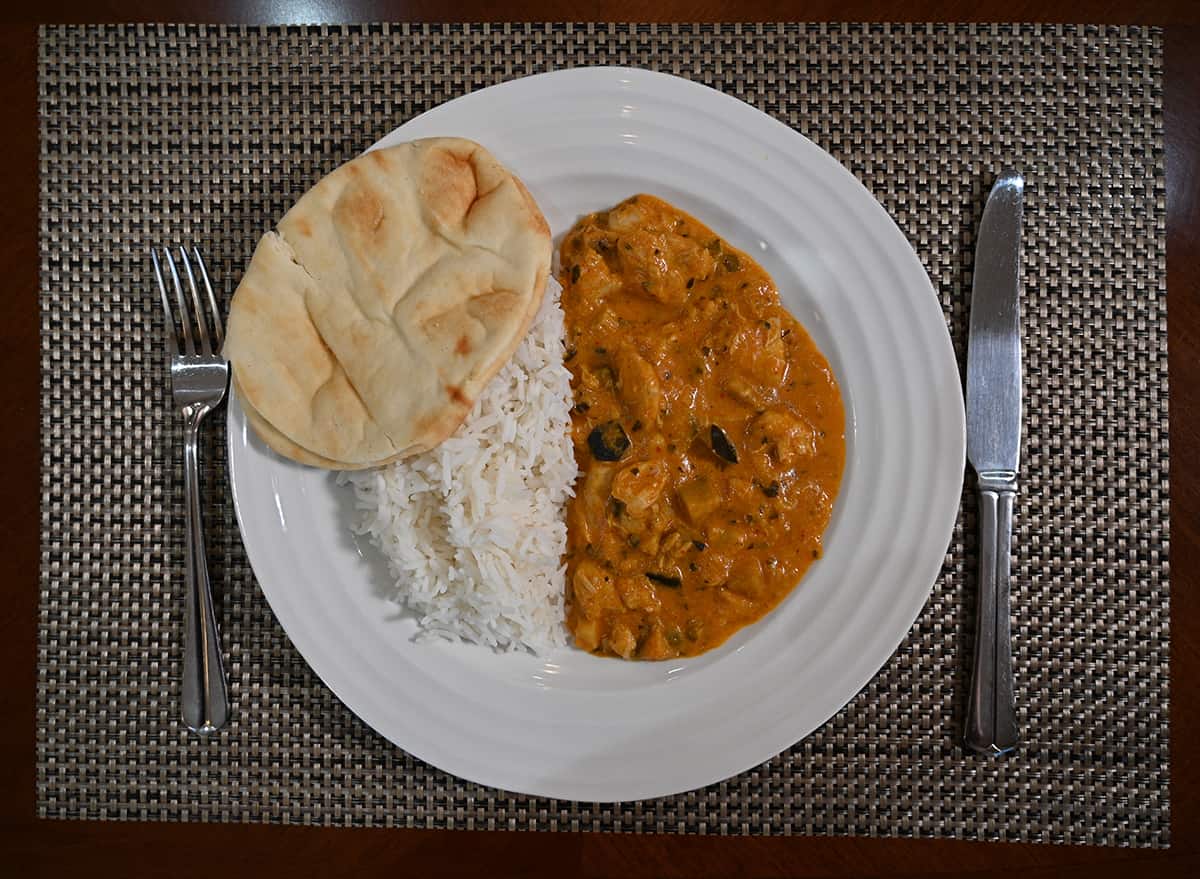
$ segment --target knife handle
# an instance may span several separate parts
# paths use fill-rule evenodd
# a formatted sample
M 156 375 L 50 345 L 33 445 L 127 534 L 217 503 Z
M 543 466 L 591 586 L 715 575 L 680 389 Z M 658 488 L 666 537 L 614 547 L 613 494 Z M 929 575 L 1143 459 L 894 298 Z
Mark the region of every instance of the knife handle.
M 1013 503 L 1017 485 L 1016 474 L 1012 472 L 986 472 L 979 475 L 980 566 L 975 651 L 966 722 L 965 745 L 972 750 L 989 754 L 1002 754 L 1014 749 L 1018 741 L 1011 656 L 1010 588 L 1010 561 Z

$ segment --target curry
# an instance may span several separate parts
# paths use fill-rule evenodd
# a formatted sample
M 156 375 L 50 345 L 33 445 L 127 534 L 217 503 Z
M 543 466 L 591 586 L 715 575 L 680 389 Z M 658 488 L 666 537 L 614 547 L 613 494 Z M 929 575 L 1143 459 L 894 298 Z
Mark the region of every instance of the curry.
M 572 373 L 574 450 L 581 473 L 568 509 L 567 624 L 579 649 L 629 659 L 662 659 L 699 654 L 723 643 L 733 632 L 763 617 L 787 595 L 820 553 L 844 465 L 844 410 L 830 366 L 802 327 L 782 305 L 770 276 L 745 253 L 735 249 L 694 218 L 655 197 L 638 194 L 610 210 L 583 217 L 564 238 L 560 252 L 566 332 L 566 362 Z

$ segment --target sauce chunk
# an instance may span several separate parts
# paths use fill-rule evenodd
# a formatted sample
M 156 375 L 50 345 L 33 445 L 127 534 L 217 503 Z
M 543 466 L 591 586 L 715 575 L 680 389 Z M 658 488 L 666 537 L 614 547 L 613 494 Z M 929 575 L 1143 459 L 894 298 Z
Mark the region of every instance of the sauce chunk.
M 560 250 L 568 366 L 572 372 L 574 449 L 581 474 L 568 510 L 567 623 L 580 649 L 627 659 L 664 659 L 703 653 L 768 612 L 790 592 L 820 552 L 844 465 L 844 412 L 839 390 L 829 365 L 802 327 L 781 304 L 773 281 L 759 265 L 693 218 L 656 197 L 639 194 L 606 211 L 586 216 L 565 236 Z

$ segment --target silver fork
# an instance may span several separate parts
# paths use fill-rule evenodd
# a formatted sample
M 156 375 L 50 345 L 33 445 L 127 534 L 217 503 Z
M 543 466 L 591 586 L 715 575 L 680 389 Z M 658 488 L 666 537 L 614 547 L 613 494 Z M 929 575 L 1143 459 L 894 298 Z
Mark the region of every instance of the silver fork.
M 185 421 L 184 456 L 186 528 L 186 602 L 182 698 L 183 718 L 190 731 L 206 735 L 222 727 L 228 718 L 227 688 L 206 557 L 200 505 L 198 459 L 198 430 L 203 418 L 222 402 L 228 387 L 229 363 L 219 354 L 223 344 L 223 331 L 216 300 L 206 267 L 197 247 L 192 251 L 211 311 L 216 346 L 214 350 L 193 267 L 185 248 L 178 248 L 190 295 L 191 310 L 170 248 L 162 248 L 179 312 L 183 346 L 181 354 L 167 285 L 156 250 L 150 252 L 165 314 L 165 327 L 173 398 Z

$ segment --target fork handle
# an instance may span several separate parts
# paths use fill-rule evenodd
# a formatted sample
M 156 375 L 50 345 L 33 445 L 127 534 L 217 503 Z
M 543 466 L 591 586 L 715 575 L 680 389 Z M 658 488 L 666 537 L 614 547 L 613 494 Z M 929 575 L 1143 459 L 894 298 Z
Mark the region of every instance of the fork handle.
M 1015 473 L 980 473 L 979 482 L 980 565 L 974 664 L 967 711 L 965 745 L 972 750 L 990 754 L 1002 754 L 1014 749 L 1018 741 L 1011 656 L 1010 583 L 1010 561 L 1013 503 L 1017 484 Z
M 224 725 L 228 717 L 228 701 L 225 676 L 206 557 L 200 502 L 198 457 L 198 429 L 203 410 L 188 414 L 185 431 L 184 454 L 186 527 L 186 607 L 182 690 L 183 718 L 189 730 L 201 734 L 211 733 Z

